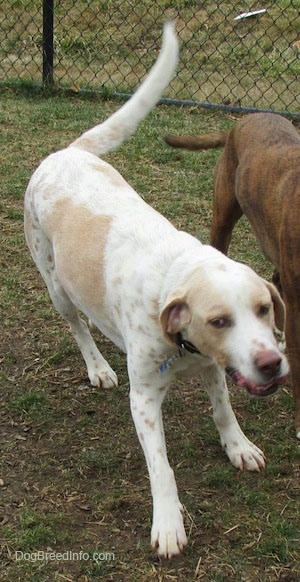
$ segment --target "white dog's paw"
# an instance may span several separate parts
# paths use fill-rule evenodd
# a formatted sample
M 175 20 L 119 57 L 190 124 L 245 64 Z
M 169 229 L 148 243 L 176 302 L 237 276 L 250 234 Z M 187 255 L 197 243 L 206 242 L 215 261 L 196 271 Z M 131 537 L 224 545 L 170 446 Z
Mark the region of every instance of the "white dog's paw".
M 242 471 L 255 471 L 259 472 L 263 468 L 265 467 L 265 456 L 263 452 L 243 435 L 243 439 L 239 438 L 228 443 L 222 443 L 222 445 L 233 466 L 237 468 Z
M 179 501 L 176 506 L 173 505 L 168 507 L 161 505 L 154 513 L 153 523 L 151 533 L 151 545 L 153 549 L 157 549 L 158 554 L 167 558 L 170 558 L 174 555 L 179 554 L 187 543 L 187 539 L 183 522 L 183 508 Z
M 91 369 L 88 370 L 88 375 L 92 386 L 107 388 L 118 387 L 118 381 L 117 376 L 113 370 L 112 370 L 108 364 L 106 366 L 102 365 L 101 368 Z

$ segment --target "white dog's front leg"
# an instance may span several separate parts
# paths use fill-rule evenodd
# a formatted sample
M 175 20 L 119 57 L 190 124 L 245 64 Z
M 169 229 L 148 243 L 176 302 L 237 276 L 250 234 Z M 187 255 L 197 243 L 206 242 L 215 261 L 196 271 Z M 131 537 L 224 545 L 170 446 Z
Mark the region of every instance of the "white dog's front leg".
M 167 557 L 180 553 L 187 542 L 183 521 L 183 509 L 178 496 L 174 473 L 169 464 L 167 456 L 162 418 L 161 407 L 168 386 L 155 386 L 151 386 L 148 378 L 146 383 L 140 380 L 138 384 L 136 374 L 131 374 L 130 402 L 132 414 L 138 436 L 145 455 L 150 479 L 153 502 L 153 521 L 151 533 L 151 544 L 153 548 L 157 548 L 160 555 Z
M 215 366 L 212 366 L 205 369 L 203 376 L 207 390 L 213 409 L 213 418 L 220 435 L 222 446 L 233 465 L 241 470 L 258 471 L 265 466 L 265 458 L 264 453 L 245 436 L 238 423 L 231 406 L 224 372 Z

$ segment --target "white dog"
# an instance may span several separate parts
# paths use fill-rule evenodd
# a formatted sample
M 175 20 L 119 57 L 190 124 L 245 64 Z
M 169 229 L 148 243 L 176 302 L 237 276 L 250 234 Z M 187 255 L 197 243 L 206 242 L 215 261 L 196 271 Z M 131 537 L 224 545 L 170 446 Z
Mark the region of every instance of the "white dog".
M 137 433 L 144 452 L 150 477 L 153 505 L 152 547 L 158 548 L 159 554 L 169 557 L 180 552 L 187 542 L 183 521 L 183 509 L 179 499 L 173 471 L 168 463 L 162 419 L 161 405 L 173 378 L 201 375 L 212 403 L 214 420 L 220 434 L 222 446 L 236 468 L 257 471 L 265 465 L 263 452 L 249 441 L 240 428 L 230 405 L 225 376 L 226 370 L 239 386 L 244 386 L 250 394 L 261 396 L 273 392 L 289 373 L 285 357 L 278 350 L 273 333 L 275 322 L 282 330 L 284 321 L 284 306 L 275 288 L 255 274 L 251 269 L 235 262 L 186 233 L 178 231 L 172 224 L 144 202 L 115 169 L 97 157 L 121 144 L 125 138 L 132 134 L 140 121 L 156 103 L 173 74 L 178 59 L 178 45 L 172 23 L 165 27 L 162 50 L 151 72 L 134 96 L 106 121 L 83 134 L 66 149 L 51 155 L 43 161 L 30 180 L 25 197 L 25 225 L 26 237 L 32 256 L 46 283 L 52 300 L 57 310 L 68 322 L 84 358 L 92 385 L 107 388 L 117 386 L 117 376 L 97 349 L 86 324 L 78 315 L 78 310 L 84 313 L 106 336 L 127 353 L 131 409 Z

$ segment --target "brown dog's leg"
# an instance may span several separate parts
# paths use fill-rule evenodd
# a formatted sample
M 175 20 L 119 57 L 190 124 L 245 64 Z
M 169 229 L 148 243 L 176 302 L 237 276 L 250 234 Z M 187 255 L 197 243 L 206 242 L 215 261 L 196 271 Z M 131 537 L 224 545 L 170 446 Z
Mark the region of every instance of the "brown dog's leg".
M 227 254 L 231 238 L 233 228 L 243 213 L 241 208 L 235 196 L 235 178 L 236 170 L 235 155 L 233 151 L 231 157 L 228 143 L 226 143 L 225 149 L 222 153 L 216 165 L 214 185 L 213 215 L 210 238 L 210 244 L 225 254 Z
M 297 344 L 299 343 L 300 337 L 299 305 L 291 305 L 286 302 L 286 312 L 287 320 L 285 334 L 286 338 L 287 352 L 291 371 L 291 375 L 293 387 L 293 393 L 295 409 L 295 421 L 296 435 L 300 440 L 300 386 L 299 382 L 300 376 L 300 348 Z
M 283 290 L 283 297 L 286 307 L 286 326 L 285 331 L 287 350 L 287 354 L 290 366 L 295 410 L 295 421 L 296 435 L 300 440 L 300 314 L 300 281 L 296 274 L 300 272 L 300 260 L 295 259 L 290 251 L 286 256 L 285 264 L 282 265 L 281 274 L 281 279 Z
M 299 190 L 291 188 L 288 191 L 295 193 L 289 197 L 288 207 L 283 206 L 280 242 L 280 275 L 283 292 L 283 297 L 286 307 L 286 327 L 285 332 L 286 336 L 287 354 L 290 364 L 295 410 L 295 419 L 296 435 L 300 440 L 300 265 L 299 242 L 299 232 L 298 227 L 300 219 L 300 207 L 298 202 L 297 193 Z M 292 225 L 290 220 L 291 216 L 290 208 L 292 208 L 294 224 Z

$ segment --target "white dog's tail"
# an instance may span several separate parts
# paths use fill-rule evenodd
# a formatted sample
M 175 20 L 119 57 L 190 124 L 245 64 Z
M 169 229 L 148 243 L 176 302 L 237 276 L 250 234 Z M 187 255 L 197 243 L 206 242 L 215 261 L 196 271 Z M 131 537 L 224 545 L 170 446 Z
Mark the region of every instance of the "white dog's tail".
M 179 49 L 178 42 L 173 21 L 164 25 L 163 42 L 159 57 L 145 80 L 133 96 L 118 110 L 102 123 L 85 132 L 69 146 L 79 148 L 99 156 L 108 152 L 116 148 L 134 133 L 138 125 L 159 100 L 164 90 L 168 85 L 174 73 L 178 60 Z

